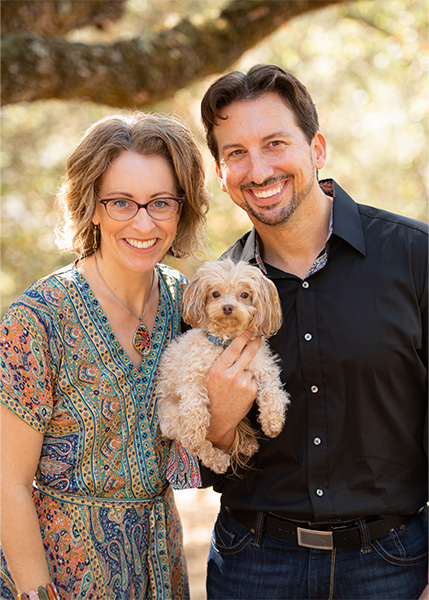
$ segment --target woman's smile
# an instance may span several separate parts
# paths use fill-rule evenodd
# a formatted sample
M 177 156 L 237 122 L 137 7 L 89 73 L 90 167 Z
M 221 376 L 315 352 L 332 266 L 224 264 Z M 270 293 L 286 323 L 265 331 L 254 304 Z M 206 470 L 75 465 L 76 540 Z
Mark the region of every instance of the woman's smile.
M 148 240 L 140 240 L 132 238 L 125 238 L 125 241 L 130 245 L 135 248 L 139 249 L 143 249 L 152 248 L 157 242 L 157 238 L 155 238 Z

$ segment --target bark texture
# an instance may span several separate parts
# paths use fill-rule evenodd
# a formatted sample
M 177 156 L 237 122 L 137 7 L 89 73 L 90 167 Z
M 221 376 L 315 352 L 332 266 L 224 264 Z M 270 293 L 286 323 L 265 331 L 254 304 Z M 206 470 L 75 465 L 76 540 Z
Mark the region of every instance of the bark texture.
M 81 99 L 117 107 L 144 107 L 171 96 L 174 92 L 208 75 L 224 72 L 245 52 L 296 16 L 334 4 L 342 4 L 357 0 L 231 0 L 214 20 L 199 15 L 186 18 L 170 29 L 143 37 L 106 44 L 93 44 L 73 43 L 61 37 L 68 31 L 90 24 L 103 28 L 107 22 L 119 19 L 123 12 L 126 0 L 89 0 L 73 2 L 63 0 L 39 2 L 32 2 L 3 0 L 1 4 L 2 12 L 2 44 L 1 53 L 2 87 L 1 101 L 3 105 L 46 99 Z

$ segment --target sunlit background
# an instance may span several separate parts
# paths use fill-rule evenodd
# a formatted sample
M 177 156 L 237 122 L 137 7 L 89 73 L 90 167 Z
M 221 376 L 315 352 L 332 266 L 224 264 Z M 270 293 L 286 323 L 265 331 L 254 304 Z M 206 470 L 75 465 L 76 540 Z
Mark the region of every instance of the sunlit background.
M 243 56 L 233 67 L 244 71 L 257 62 L 275 63 L 294 73 L 308 88 L 317 106 L 322 130 L 328 142 L 328 161 L 320 177 L 334 177 L 356 201 L 382 207 L 427 222 L 428 176 L 427 128 L 428 122 L 428 76 L 427 3 L 422 0 L 377 0 L 329 7 L 295 19 Z M 32 281 L 73 260 L 75 256 L 59 253 L 54 242 L 53 229 L 57 221 L 55 194 L 64 171 L 66 158 L 84 130 L 98 118 L 121 111 L 103 105 L 103 90 L 100 88 L 100 104 L 83 102 L 45 101 L 3 107 L 2 114 L 2 267 L 1 273 L 2 313 Z M 207 184 L 214 197 L 208 220 L 211 249 L 215 258 L 249 227 L 247 217 L 219 190 L 211 159 L 205 148 L 199 117 L 199 104 L 204 91 L 215 77 L 210 77 L 176 93 L 174 97 L 151 107 L 153 111 L 175 113 L 184 119 L 199 138 L 207 159 Z M 214 15 L 224 2 L 220 0 L 180 0 L 130 0 L 126 15 L 106 32 L 97 32 L 90 28 L 73 32 L 67 37 L 75 41 L 94 42 L 135 36 L 148 28 L 157 29 L 170 26 L 182 16 L 207 11 Z M 191 276 L 195 265 L 181 262 L 174 265 Z

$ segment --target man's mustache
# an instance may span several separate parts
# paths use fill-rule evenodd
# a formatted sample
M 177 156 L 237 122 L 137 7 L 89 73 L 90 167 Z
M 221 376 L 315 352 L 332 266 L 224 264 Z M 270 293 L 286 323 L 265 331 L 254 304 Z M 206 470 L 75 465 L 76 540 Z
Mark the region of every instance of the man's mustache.
M 279 176 L 270 178 L 266 180 L 262 183 L 249 182 L 240 186 L 240 190 L 243 191 L 250 188 L 260 188 L 269 186 L 274 184 L 280 181 L 285 181 L 293 176 L 291 175 L 281 175 Z

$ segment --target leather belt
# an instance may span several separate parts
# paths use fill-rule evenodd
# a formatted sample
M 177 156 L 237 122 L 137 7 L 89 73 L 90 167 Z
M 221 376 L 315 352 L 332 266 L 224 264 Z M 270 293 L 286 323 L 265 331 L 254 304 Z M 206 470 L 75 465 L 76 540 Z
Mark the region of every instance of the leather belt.
M 292 521 L 268 512 L 263 514 L 265 518 L 265 533 L 269 536 L 296 543 L 300 546 L 309 548 L 330 550 L 336 548 L 347 548 L 361 545 L 361 537 L 358 519 L 344 522 L 318 523 Z M 361 519 L 365 524 L 372 541 L 385 537 L 390 530 L 396 528 L 412 519 L 416 515 L 390 515 L 385 517 Z M 250 528 L 254 528 L 259 511 L 243 511 L 224 506 L 228 514 L 241 523 Z

